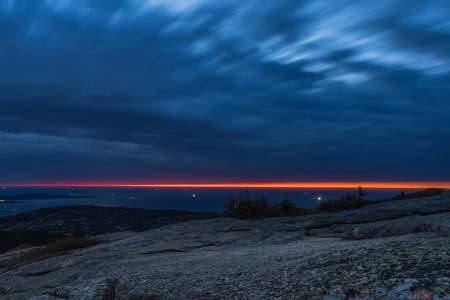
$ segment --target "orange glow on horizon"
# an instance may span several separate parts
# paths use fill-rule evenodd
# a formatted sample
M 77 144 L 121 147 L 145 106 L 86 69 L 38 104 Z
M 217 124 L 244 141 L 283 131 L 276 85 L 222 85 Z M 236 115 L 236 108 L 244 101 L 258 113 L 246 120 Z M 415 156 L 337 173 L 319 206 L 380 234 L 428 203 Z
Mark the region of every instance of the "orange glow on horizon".
M 300 188 L 335 189 L 340 189 L 357 188 L 361 186 L 368 189 L 415 189 L 438 188 L 450 188 L 450 182 L 259 182 L 253 183 L 162 183 L 140 184 L 119 184 L 97 183 L 91 184 L 77 183 L 73 184 L 63 183 L 58 183 L 22 184 L 6 184 L 2 186 L 19 187 L 124 187 L 147 188 L 293 188 L 291 189 Z

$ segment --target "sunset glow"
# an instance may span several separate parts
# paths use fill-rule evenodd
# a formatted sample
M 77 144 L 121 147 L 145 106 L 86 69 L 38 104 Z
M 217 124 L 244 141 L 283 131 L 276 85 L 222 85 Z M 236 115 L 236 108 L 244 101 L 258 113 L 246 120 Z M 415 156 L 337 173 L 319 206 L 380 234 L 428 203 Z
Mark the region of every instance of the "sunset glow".
M 356 188 L 359 186 L 370 189 L 415 189 L 438 188 L 450 188 L 450 182 L 253 182 L 251 183 L 161 183 L 139 184 L 126 183 L 120 184 L 98 183 L 89 184 L 79 183 L 69 184 L 71 183 L 53 183 L 31 184 L 10 184 L 4 186 L 19 187 L 17 186 L 26 187 L 24 186 L 33 187 L 124 187 L 147 188 L 290 188 L 294 189 L 303 188 L 332 189 L 348 189 Z

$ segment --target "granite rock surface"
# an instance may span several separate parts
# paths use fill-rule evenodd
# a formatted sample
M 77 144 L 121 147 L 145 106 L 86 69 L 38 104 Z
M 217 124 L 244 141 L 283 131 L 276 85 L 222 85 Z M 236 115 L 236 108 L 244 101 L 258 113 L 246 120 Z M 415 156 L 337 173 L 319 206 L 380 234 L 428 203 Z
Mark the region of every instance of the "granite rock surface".
M 123 232 L 97 236 L 109 242 L 40 261 L 0 270 L 0 298 L 5 299 L 329 299 L 450 299 L 450 194 L 420 199 L 391 201 L 364 207 L 358 210 L 290 218 L 272 218 L 255 221 L 224 218 L 191 221 L 170 225 L 139 233 Z M 0 261 L 9 259 L 20 253 L 6 253 L 0 256 Z

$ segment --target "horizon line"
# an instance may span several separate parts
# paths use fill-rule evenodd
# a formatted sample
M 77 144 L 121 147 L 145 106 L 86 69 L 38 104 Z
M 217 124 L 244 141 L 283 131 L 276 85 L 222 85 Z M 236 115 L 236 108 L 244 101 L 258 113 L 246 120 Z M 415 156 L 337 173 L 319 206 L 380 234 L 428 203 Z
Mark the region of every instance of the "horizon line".
M 359 186 L 370 189 L 412 189 L 419 188 L 423 189 L 430 188 L 450 188 L 450 182 L 428 181 L 378 182 L 355 182 L 266 182 L 234 183 L 152 183 L 148 184 L 112 183 L 48 183 L 26 184 L 5 184 L 0 186 L 7 187 L 92 187 L 124 187 L 147 188 L 294 188 L 314 188 L 329 189 L 352 188 L 358 188 Z

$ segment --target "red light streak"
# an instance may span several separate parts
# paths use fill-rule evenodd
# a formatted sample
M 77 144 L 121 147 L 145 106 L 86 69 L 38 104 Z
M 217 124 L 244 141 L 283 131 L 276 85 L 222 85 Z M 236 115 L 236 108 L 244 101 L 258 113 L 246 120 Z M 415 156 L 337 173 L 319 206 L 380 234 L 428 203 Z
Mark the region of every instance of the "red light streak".
M 142 188 L 266 188 L 286 188 L 291 189 L 305 188 L 328 189 L 352 189 L 361 186 L 368 189 L 414 189 L 437 188 L 450 188 L 450 182 L 442 182 L 431 181 L 427 182 L 267 182 L 233 183 L 157 183 L 143 184 L 123 183 L 119 184 L 101 183 L 41 183 L 19 184 L 7 184 L 3 186 L 18 187 L 119 187 Z

